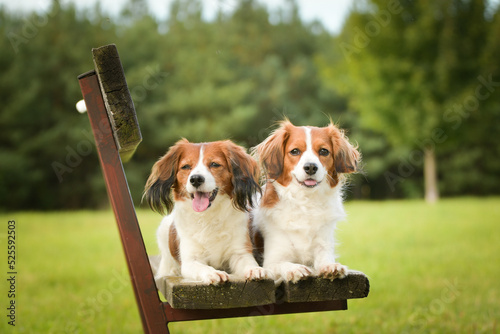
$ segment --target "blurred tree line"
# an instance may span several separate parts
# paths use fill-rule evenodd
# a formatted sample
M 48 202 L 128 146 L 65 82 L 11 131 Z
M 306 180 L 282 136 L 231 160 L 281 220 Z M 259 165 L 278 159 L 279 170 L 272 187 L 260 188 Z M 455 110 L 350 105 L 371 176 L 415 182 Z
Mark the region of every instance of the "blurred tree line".
M 152 165 L 178 138 L 185 137 L 192 141 L 209 141 L 229 138 L 248 148 L 261 142 L 272 129 L 272 124 L 285 116 L 298 125 L 325 125 L 330 117 L 348 132 L 351 141 L 358 143 L 363 156 L 363 173 L 352 178 L 346 196 L 370 199 L 420 197 L 424 194 L 423 176 L 427 150 L 433 149 L 436 186 L 445 196 L 498 194 L 500 187 L 499 131 L 500 97 L 499 55 L 500 23 L 499 11 L 484 1 L 364 1 L 354 7 L 340 35 L 332 35 L 318 22 L 307 23 L 301 20 L 296 2 L 290 0 L 279 10 L 271 11 L 260 2 L 253 0 L 235 0 L 232 10 L 220 10 L 213 21 L 208 22 L 202 18 L 202 2 L 198 0 L 177 0 L 172 3 L 168 19 L 160 20 L 150 12 L 145 0 L 129 0 L 118 17 L 110 17 L 98 5 L 90 10 L 77 10 L 74 5 L 54 1 L 49 9 L 26 14 L 14 13 L 0 7 L 0 99 L 0 208 L 4 210 L 92 208 L 106 206 L 108 202 L 87 116 L 76 113 L 75 104 L 82 96 L 75 76 L 92 69 L 91 48 L 113 43 L 118 47 L 144 139 L 132 160 L 125 167 L 134 200 L 139 203 L 145 181 Z
M 339 38 L 344 61 L 321 71 L 334 88 L 346 93 L 350 107 L 358 112 L 361 126 L 383 134 L 397 154 L 397 165 L 388 169 L 381 164 L 388 185 L 394 189 L 417 172 L 423 171 L 426 198 L 428 202 L 437 201 L 440 190 L 444 195 L 496 193 L 500 163 L 498 158 L 500 151 L 499 141 L 491 134 L 500 132 L 500 73 L 499 69 L 500 49 L 500 7 L 484 0 L 444 0 L 440 1 L 422 0 L 417 1 L 405 0 L 397 1 L 372 0 L 366 2 L 350 15 Z M 421 186 L 418 182 L 414 193 L 421 194 Z M 411 191 L 408 184 L 405 191 Z

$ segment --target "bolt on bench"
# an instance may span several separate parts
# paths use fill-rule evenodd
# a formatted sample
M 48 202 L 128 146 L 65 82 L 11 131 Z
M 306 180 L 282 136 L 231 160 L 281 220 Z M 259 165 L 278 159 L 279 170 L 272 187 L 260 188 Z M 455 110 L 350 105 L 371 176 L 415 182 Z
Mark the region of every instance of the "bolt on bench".
M 117 223 L 143 327 L 145 333 L 169 333 L 168 323 L 182 321 L 297 313 L 340 310 L 347 310 L 347 299 L 368 297 L 369 289 L 369 281 L 363 273 L 351 270 L 346 278 L 333 280 L 311 277 L 295 283 L 284 283 L 276 288 L 272 280 L 256 281 L 231 281 L 218 286 L 206 285 L 186 281 L 179 277 L 169 277 L 155 281 L 153 273 L 157 267 L 159 259 L 154 256 L 148 257 L 122 164 L 131 158 L 142 139 L 132 99 L 129 92 L 116 46 L 112 44 L 92 50 L 95 69 L 79 76 L 78 78 L 93 132 L 108 194 Z M 161 302 L 158 290 L 159 290 L 168 302 Z

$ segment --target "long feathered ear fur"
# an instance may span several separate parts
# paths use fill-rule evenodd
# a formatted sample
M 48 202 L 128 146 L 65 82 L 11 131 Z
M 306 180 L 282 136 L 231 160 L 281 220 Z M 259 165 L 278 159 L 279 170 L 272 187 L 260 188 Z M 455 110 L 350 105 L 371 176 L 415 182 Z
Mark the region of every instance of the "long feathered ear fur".
M 277 179 L 282 174 L 284 166 L 284 149 L 290 133 L 288 129 L 294 125 L 287 119 L 284 120 L 280 122 L 280 127 L 275 130 L 261 143 L 252 149 L 252 154 L 258 158 L 265 174 L 268 179 Z
M 188 143 L 188 140 L 183 139 L 170 148 L 168 152 L 153 165 L 151 174 L 148 179 L 145 188 L 143 196 L 143 200 L 145 199 L 151 208 L 153 210 L 163 215 L 165 211 L 170 212 L 173 207 L 173 201 L 171 197 L 171 190 L 176 182 L 176 178 L 179 158 L 183 143 Z
M 233 204 L 235 208 L 244 212 L 248 212 L 254 205 L 253 200 L 254 195 L 258 192 L 260 193 L 261 189 L 258 183 L 259 175 L 259 169 L 256 162 L 242 147 L 237 145 L 230 141 L 226 141 L 229 164 L 232 174 L 232 183 L 233 187 L 232 198 Z
M 343 173 L 355 173 L 358 169 L 358 164 L 360 160 L 361 156 L 356 147 L 349 143 L 348 139 L 345 135 L 344 131 L 339 129 L 332 123 L 328 126 L 332 132 L 331 137 L 333 142 L 334 152 L 334 166 L 336 173 L 340 174 Z

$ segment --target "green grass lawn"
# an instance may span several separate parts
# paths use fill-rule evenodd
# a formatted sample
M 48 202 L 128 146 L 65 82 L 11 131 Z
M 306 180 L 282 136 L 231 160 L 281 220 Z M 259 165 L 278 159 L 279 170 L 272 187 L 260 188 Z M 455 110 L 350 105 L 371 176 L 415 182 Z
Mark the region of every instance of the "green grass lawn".
M 349 311 L 178 323 L 169 325 L 173 333 L 424 333 L 500 333 L 500 198 L 462 198 L 444 200 L 432 206 L 419 201 L 351 202 L 346 205 L 349 217 L 338 229 L 340 261 L 351 268 L 365 272 L 370 277 L 371 289 L 369 298 L 349 301 Z M 114 218 L 110 211 L 78 211 L 80 212 L 20 213 L 0 214 L 3 228 L 0 232 L 3 252 L 2 273 L 7 276 L 6 249 L 7 221 L 14 218 L 17 223 L 17 319 L 15 329 L 7 324 L 7 278 L 1 280 L 0 288 L 2 316 L 0 326 L 0 333 L 141 333 L 140 320 L 130 284 Z M 138 215 L 149 254 L 157 253 L 155 231 L 161 217 L 146 210 L 139 210 Z

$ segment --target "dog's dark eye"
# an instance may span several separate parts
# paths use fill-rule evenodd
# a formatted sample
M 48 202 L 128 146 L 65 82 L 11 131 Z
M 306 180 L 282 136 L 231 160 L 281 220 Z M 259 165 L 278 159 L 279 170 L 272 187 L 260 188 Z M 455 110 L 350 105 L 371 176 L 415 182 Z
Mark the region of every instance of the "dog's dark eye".
M 192 167 L 188 164 L 184 165 L 180 168 L 183 170 L 190 170 L 191 168 Z
M 211 162 L 209 166 L 211 168 L 216 168 L 221 166 L 221 165 L 215 162 Z
M 325 148 L 321 148 L 319 151 L 319 155 L 322 156 L 328 156 L 330 152 L 326 149 Z
M 296 148 L 290 151 L 290 153 L 291 155 L 296 156 L 301 154 L 299 153 L 301 153 L 299 149 Z

